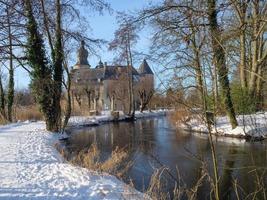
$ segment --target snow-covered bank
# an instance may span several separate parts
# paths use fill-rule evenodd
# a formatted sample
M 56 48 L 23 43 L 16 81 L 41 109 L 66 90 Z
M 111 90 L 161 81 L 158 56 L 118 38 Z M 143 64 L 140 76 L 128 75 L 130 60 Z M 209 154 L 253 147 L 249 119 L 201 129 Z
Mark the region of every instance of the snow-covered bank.
M 91 116 L 72 116 L 69 121 L 68 126 L 84 126 L 97 125 L 101 123 L 114 121 L 114 119 L 110 111 L 105 111 L 107 112 L 102 112 L 101 115 Z M 135 116 L 137 119 L 149 117 L 164 116 L 169 111 L 167 110 L 155 110 L 151 111 L 144 111 L 142 114 L 140 111 L 136 111 L 135 114 Z M 126 115 L 121 112 L 120 110 L 119 115 L 119 121 L 122 121 L 126 119 Z
M 54 147 L 54 143 L 59 139 L 60 135 L 50 133 L 45 130 L 45 126 L 43 122 L 37 122 L 35 123 L 20 123 L 12 124 L 0 127 L 0 199 L 65 199 L 91 199 L 95 200 L 100 199 L 144 199 L 143 195 L 125 184 L 113 176 L 107 175 L 101 175 L 95 172 L 66 163 Z
M 267 136 L 267 112 L 259 112 L 254 114 L 248 115 L 241 115 L 237 116 L 237 119 L 239 126 L 234 129 L 232 129 L 228 118 L 226 117 L 217 117 L 216 122 L 214 126 L 212 126 L 212 133 L 218 135 L 223 136 L 234 137 L 243 138 L 247 137 L 260 138 L 266 138 Z M 187 126 L 183 126 L 183 128 L 189 128 L 193 131 L 202 132 L 208 132 L 207 126 L 203 123 L 203 121 L 196 118 L 195 118 L 187 122 Z

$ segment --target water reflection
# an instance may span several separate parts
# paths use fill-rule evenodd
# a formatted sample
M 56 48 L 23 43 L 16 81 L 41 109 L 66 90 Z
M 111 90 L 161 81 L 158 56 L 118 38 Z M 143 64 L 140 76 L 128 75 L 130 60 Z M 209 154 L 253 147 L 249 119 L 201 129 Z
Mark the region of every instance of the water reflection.
M 224 199 L 231 199 L 235 197 L 231 197 L 231 193 L 232 195 L 234 191 L 233 190 L 234 187 L 233 182 L 233 170 L 235 163 L 237 151 L 235 148 L 232 147 L 231 146 L 226 155 L 226 159 L 224 165 L 222 169 L 222 177 L 220 183 L 220 196 Z
M 133 181 L 137 189 L 143 191 L 148 185 L 150 177 L 154 170 L 162 165 L 168 166 L 173 176 L 177 176 L 177 172 L 176 168 L 178 168 L 182 179 L 182 185 L 189 187 L 194 186 L 201 175 L 202 160 L 208 163 L 208 167 L 212 167 L 211 158 L 211 154 L 208 139 L 197 137 L 191 134 L 177 131 L 171 125 L 166 117 L 154 118 L 139 120 L 133 123 L 128 122 L 112 123 L 102 125 L 98 127 L 93 127 L 70 130 L 72 134 L 67 146 L 70 151 L 74 152 L 90 146 L 93 143 L 97 143 L 98 147 L 103 151 L 103 159 L 107 158 L 114 149 L 118 146 L 121 148 L 130 148 L 131 152 L 131 158 L 135 161 L 133 167 L 127 177 Z M 237 144 L 215 141 L 219 166 L 220 182 L 220 194 L 223 199 L 236 199 L 235 193 L 233 187 L 233 180 L 238 179 L 240 186 L 240 198 L 244 197 L 249 193 L 255 190 L 255 184 L 251 184 L 255 179 L 255 172 L 250 171 L 256 167 L 261 168 L 257 171 L 260 176 L 266 167 L 266 161 L 267 157 L 266 150 L 266 143 L 245 143 Z M 210 192 L 209 184 L 205 183 L 201 187 L 198 193 L 198 199 L 210 199 Z M 169 183 L 167 188 L 171 191 L 173 187 L 173 178 L 166 176 Z M 262 182 L 267 183 L 265 175 Z M 209 168 L 211 176 L 213 169 Z

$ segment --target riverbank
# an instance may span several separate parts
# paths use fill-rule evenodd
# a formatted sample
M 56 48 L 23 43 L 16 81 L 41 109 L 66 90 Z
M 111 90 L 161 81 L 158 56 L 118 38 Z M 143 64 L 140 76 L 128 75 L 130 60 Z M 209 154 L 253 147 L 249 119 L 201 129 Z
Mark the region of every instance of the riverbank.
M 72 116 L 69 120 L 68 125 L 69 127 L 82 126 L 91 126 L 98 125 L 102 123 L 117 121 L 123 121 L 127 120 L 127 116 L 121 111 L 119 113 L 119 119 L 114 119 L 114 117 L 112 116 L 110 111 L 103 111 L 100 115 L 88 116 Z M 138 119 L 144 118 L 161 116 L 165 116 L 169 110 L 153 110 L 151 111 L 142 111 L 144 112 L 136 111 L 135 114 L 135 118 Z
M 0 129 L 0 198 L 9 199 L 65 199 L 90 199 L 94 200 L 103 199 L 144 199 L 143 194 L 126 185 L 113 176 L 106 174 L 102 174 L 69 164 L 62 157 L 55 148 L 55 143 L 63 136 L 46 131 L 44 122 L 24 122 L 1 126 Z
M 267 112 L 258 112 L 258 113 L 247 115 L 241 115 L 237 116 L 237 120 L 239 125 L 234 129 L 232 129 L 228 117 L 225 116 L 221 117 L 217 117 L 211 131 L 213 135 L 220 136 L 239 138 L 261 140 L 267 138 Z M 193 131 L 193 132 L 208 133 L 208 129 L 205 123 L 201 119 L 197 118 L 192 118 L 192 119 L 187 122 L 187 123 L 182 125 L 182 129 Z

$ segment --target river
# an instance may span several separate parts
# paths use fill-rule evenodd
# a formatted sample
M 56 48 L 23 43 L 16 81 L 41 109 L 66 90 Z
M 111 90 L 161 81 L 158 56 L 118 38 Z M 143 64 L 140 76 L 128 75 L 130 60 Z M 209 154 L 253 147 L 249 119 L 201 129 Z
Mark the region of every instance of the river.
M 212 165 L 211 152 L 207 136 L 183 132 L 175 129 L 167 117 L 156 117 L 154 118 L 141 119 L 134 122 L 127 122 L 109 123 L 94 127 L 78 128 L 67 130 L 72 133 L 67 143 L 67 149 L 72 152 L 78 151 L 88 147 L 93 143 L 97 143 L 102 152 L 102 156 L 106 158 L 110 155 L 111 151 L 118 146 L 122 148 L 128 146 L 131 150 L 131 157 L 134 163 L 127 176 L 127 178 L 123 181 L 127 182 L 131 179 L 138 190 L 143 191 L 147 188 L 151 175 L 155 169 L 161 167 L 162 165 L 166 166 L 170 169 L 171 175 L 166 173 L 165 178 L 168 182 L 167 187 L 170 192 L 173 191 L 174 181 L 180 174 L 180 185 L 190 188 L 194 185 L 199 178 L 201 173 L 202 161 L 206 161 L 209 173 L 212 175 Z M 234 178 L 238 180 L 238 190 L 241 198 L 245 197 L 251 192 L 255 191 L 256 171 L 261 179 L 263 176 L 262 183 L 266 185 L 267 181 L 267 176 L 263 174 L 266 169 L 267 163 L 266 142 L 260 142 L 250 143 L 243 140 L 235 139 L 215 138 L 214 141 L 218 160 L 220 180 L 220 194 L 223 199 L 236 199 L 236 195 L 234 191 L 233 182 Z M 209 184 L 204 181 L 198 192 L 198 199 L 209 199 L 210 191 Z

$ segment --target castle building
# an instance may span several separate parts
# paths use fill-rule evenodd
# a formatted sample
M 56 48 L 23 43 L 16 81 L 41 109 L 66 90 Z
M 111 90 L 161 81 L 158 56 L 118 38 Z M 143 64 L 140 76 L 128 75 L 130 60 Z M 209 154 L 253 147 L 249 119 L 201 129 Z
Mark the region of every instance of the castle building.
M 109 65 L 100 61 L 98 65 L 94 68 L 91 67 L 87 59 L 88 57 L 88 52 L 85 48 L 84 42 L 82 41 L 77 53 L 77 63 L 72 68 L 70 73 L 72 85 L 71 89 L 73 104 L 77 103 L 81 108 L 85 103 L 89 111 L 116 110 L 127 111 L 129 102 L 129 72 L 128 74 L 129 67 L 122 65 Z M 154 90 L 154 75 L 146 60 L 144 60 L 138 69 L 131 67 L 131 72 L 133 76 L 134 96 L 136 110 L 141 105 L 141 95 L 146 91 L 146 95 Z

